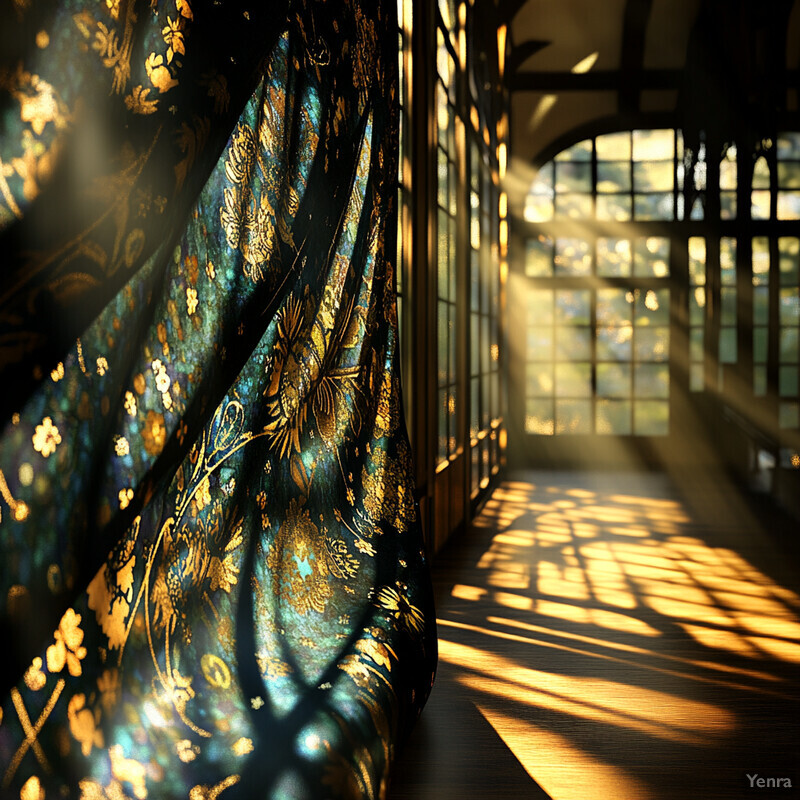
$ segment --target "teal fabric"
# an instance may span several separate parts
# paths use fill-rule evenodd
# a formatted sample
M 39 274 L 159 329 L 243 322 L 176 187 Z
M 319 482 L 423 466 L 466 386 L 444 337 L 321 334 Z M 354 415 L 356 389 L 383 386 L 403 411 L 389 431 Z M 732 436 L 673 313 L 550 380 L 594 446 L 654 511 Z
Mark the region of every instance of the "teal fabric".
M 396 748 L 420 711 L 432 683 L 436 648 L 430 584 L 414 494 L 398 377 L 394 280 L 397 114 L 395 5 L 345 2 L 273 4 L 255 9 L 237 2 L 15 1 L 2 6 L 0 185 L 0 369 L 6 384 L 0 463 L 0 633 L 6 645 L 0 742 L 1 788 L 9 796 L 94 798 L 383 797 Z

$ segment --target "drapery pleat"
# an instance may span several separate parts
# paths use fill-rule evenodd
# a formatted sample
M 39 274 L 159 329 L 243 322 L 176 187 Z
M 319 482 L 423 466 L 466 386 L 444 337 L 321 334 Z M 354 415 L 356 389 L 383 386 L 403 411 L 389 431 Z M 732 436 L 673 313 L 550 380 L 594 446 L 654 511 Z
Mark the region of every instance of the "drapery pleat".
M 432 604 L 398 381 L 393 252 L 396 233 L 396 23 L 393 6 L 336 0 L 258 5 L 210 1 L 13 0 L 2 7 L 0 186 L 0 364 L 4 428 L 0 452 L 0 633 L 7 644 L 0 725 L 0 786 L 8 796 L 93 798 L 382 797 L 396 747 L 420 711 L 431 685 L 436 653 Z

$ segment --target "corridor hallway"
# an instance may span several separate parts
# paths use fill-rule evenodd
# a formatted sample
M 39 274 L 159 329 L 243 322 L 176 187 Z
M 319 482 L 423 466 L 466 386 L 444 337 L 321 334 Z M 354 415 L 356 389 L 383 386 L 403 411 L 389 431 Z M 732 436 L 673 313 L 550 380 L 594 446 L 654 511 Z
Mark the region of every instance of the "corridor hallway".
M 440 667 L 432 695 L 397 766 L 390 800 L 523 800 L 662 800 L 799 796 L 798 723 L 800 716 L 800 582 L 794 538 L 798 525 L 744 497 L 724 476 L 678 474 L 680 489 L 664 474 L 641 472 L 527 472 L 515 473 L 497 487 L 469 532 L 441 552 L 433 565 L 439 623 Z M 758 788 L 756 777 L 790 779 L 793 788 Z

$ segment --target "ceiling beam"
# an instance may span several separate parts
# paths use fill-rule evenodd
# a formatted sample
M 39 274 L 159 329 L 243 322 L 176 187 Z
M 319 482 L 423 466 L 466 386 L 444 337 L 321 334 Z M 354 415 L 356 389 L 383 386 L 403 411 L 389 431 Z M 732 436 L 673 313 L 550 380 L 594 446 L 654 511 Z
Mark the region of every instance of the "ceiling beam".
M 621 91 L 625 88 L 629 91 L 640 91 L 644 89 L 679 89 L 683 78 L 683 70 L 660 69 L 662 70 L 643 70 L 627 75 L 617 70 L 602 70 L 579 74 L 570 72 L 532 71 L 519 72 L 510 77 L 510 91 L 562 92 L 577 91 Z
M 511 75 L 515 74 L 526 60 L 548 46 L 552 42 L 545 40 L 529 40 L 513 46 L 507 61 L 507 72 Z

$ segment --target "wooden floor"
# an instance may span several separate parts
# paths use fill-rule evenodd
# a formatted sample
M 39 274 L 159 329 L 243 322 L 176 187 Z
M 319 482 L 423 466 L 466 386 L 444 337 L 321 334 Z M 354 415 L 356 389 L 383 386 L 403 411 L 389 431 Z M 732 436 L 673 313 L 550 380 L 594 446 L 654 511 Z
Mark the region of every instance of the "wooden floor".
M 800 796 L 800 574 L 791 537 L 800 538 L 798 527 L 749 502 L 723 477 L 637 473 L 527 473 L 515 475 L 496 490 L 472 530 L 438 556 L 433 574 L 438 601 L 440 667 L 431 698 L 398 764 L 389 800 L 494 800 L 536 798 L 559 800 L 676 800 L 700 798 L 787 798 Z

